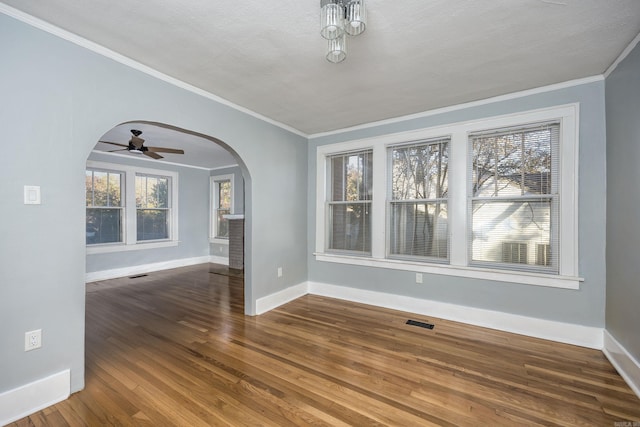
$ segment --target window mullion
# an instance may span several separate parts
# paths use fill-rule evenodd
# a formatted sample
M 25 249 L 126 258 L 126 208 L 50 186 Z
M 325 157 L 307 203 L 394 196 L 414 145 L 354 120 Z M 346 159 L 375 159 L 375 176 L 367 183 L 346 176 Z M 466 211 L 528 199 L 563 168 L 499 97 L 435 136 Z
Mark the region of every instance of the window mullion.
M 373 193 L 371 207 L 372 258 L 385 258 L 386 254 L 386 228 L 385 224 L 386 218 L 387 181 L 387 162 L 386 147 L 379 145 L 373 148 L 373 181 L 372 185 Z
M 469 254 L 467 248 L 467 240 L 468 236 L 467 229 L 470 220 L 468 217 L 469 211 L 467 203 L 467 188 L 469 168 L 467 166 L 468 156 L 467 133 L 463 131 L 458 131 L 451 135 L 449 166 L 450 170 L 449 177 L 449 220 L 451 221 L 449 226 L 450 238 L 450 265 L 463 266 L 468 265 L 468 260 Z
M 125 198 L 126 202 L 123 207 L 124 211 L 123 215 L 125 220 L 125 232 L 124 241 L 126 245 L 132 245 L 136 244 L 137 229 L 136 223 L 137 217 L 135 186 L 135 172 L 127 170 L 124 174 L 125 178 Z

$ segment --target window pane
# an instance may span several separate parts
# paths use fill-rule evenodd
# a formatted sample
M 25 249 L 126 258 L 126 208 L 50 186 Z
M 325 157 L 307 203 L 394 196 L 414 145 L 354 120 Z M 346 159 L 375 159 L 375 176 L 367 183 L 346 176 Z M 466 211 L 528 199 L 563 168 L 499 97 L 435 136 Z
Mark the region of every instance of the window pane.
M 164 209 L 137 209 L 137 241 L 149 240 L 166 239 L 169 239 L 168 220 L 168 210 Z
M 225 215 L 231 214 L 229 209 L 217 209 L 217 213 L 216 238 L 228 238 L 229 228 L 228 219 L 224 218 L 224 214 Z
M 108 172 L 94 171 L 93 174 L 93 206 L 108 207 Z
M 86 170 L 85 180 L 86 194 L 86 206 L 93 206 L 93 171 L 90 170 Z
M 135 183 L 136 199 L 136 207 L 146 209 L 161 208 L 169 208 L 169 178 L 151 176 L 137 175 Z
M 392 149 L 392 169 L 391 173 L 392 199 L 397 200 L 447 198 L 448 186 L 448 140 L 442 141 L 396 148 Z
M 121 179 L 120 174 L 108 173 L 108 206 L 121 206 L 121 186 L 120 181 Z
M 86 244 L 94 244 L 122 242 L 122 220 L 121 209 L 88 208 L 86 214 L 87 218 L 86 223 Z
M 330 204 L 329 209 L 330 232 L 329 245 L 329 249 L 338 250 L 357 251 L 371 253 L 371 238 L 370 229 L 371 225 L 370 208 L 370 202 L 362 202 L 360 203 L 350 203 Z
M 448 259 L 448 239 L 447 204 L 443 202 L 418 202 L 416 203 L 392 203 L 390 215 L 390 255 L 405 255 Z
M 539 245 L 552 246 L 551 214 L 554 202 L 552 198 L 540 200 L 530 201 L 517 200 L 513 201 L 473 201 L 472 208 L 473 236 L 472 241 L 472 261 L 551 266 L 557 264 L 548 259 L 545 265 L 536 262 Z M 552 255 L 551 248 L 547 254 Z
M 348 201 L 371 200 L 372 190 L 372 151 L 366 151 L 364 152 L 341 155 L 331 157 L 331 201 Z
M 218 184 L 218 208 L 223 209 L 229 210 L 231 207 L 231 183 L 229 179 L 225 181 L 220 181 Z
M 552 159 L 552 142 L 557 140 L 559 125 L 550 125 L 540 128 L 515 132 L 490 134 L 473 137 L 473 197 L 511 197 L 530 194 L 552 194 L 552 181 L 551 177 Z

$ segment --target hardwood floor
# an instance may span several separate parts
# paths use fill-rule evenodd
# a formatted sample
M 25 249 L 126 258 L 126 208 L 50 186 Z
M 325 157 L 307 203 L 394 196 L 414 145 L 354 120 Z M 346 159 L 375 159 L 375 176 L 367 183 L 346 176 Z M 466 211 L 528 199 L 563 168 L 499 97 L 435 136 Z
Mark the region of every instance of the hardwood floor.
M 63 402 L 21 420 L 11 426 L 92 426 L 115 425 L 156 426 L 266 425 L 363 426 L 375 425 L 412 426 L 542 425 L 547 426 L 590 425 L 614 427 L 620 421 L 640 421 L 640 402 L 600 351 L 560 344 L 443 320 L 315 296 L 305 296 L 261 316 L 247 318 L 243 313 L 243 278 L 223 267 L 210 264 L 164 271 L 133 279 L 126 278 L 87 284 L 86 325 L 86 388 Z M 436 327 L 432 330 L 406 324 L 407 318 L 432 323 Z

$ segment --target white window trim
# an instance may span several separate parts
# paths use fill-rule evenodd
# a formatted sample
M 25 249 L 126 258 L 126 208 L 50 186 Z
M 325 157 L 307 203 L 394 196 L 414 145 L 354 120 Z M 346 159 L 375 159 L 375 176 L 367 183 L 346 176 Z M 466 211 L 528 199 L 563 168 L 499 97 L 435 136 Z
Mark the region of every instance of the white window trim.
M 123 242 L 93 245 L 86 245 L 87 254 L 95 254 L 139 250 L 153 249 L 176 246 L 179 244 L 178 227 L 178 172 L 102 162 L 87 161 L 86 167 L 90 169 L 106 169 L 123 174 L 124 181 L 123 190 L 125 203 L 123 207 L 124 211 L 124 219 Z M 137 242 L 136 217 L 135 182 L 136 174 L 162 176 L 171 178 L 171 191 L 170 198 L 171 210 L 169 229 L 170 235 L 169 239 Z
M 229 240 L 215 237 L 217 232 L 216 227 L 217 222 L 214 213 L 218 204 L 218 191 L 217 186 L 219 182 L 229 180 L 231 187 L 231 200 L 230 213 L 235 214 L 235 202 L 234 198 L 235 186 L 235 174 L 225 174 L 223 175 L 210 176 L 210 204 L 209 239 L 210 243 L 220 244 L 225 245 L 229 245 Z
M 565 105 L 498 116 L 364 139 L 321 146 L 317 148 L 316 205 L 316 233 L 315 258 L 319 261 L 394 269 L 550 287 L 577 289 L 583 279 L 578 276 L 578 203 L 579 103 Z M 559 159 L 560 193 L 560 262 L 558 274 L 513 271 L 469 266 L 467 206 L 468 142 L 469 134 L 489 129 L 517 126 L 551 120 L 559 120 L 561 124 Z M 439 264 L 386 258 L 386 228 L 387 176 L 388 172 L 387 147 L 410 141 L 450 136 L 449 174 L 450 264 Z M 372 243 L 372 256 L 351 256 L 326 252 L 326 215 L 324 207 L 327 196 L 327 178 L 326 158 L 337 153 L 364 149 L 373 149 L 373 158 Z

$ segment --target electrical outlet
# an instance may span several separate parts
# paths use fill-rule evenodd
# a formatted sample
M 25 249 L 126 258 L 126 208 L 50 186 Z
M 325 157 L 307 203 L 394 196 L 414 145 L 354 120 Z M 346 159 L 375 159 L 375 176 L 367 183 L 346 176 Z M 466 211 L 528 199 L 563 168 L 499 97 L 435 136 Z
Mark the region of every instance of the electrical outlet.
M 415 279 L 416 283 L 421 284 L 423 283 L 423 277 L 422 273 L 416 273 L 416 277 Z
M 282 267 L 278 267 L 277 272 L 277 276 L 278 278 L 282 277 L 283 273 Z
M 42 347 L 42 329 L 31 331 L 25 333 L 25 351 L 30 351 Z

